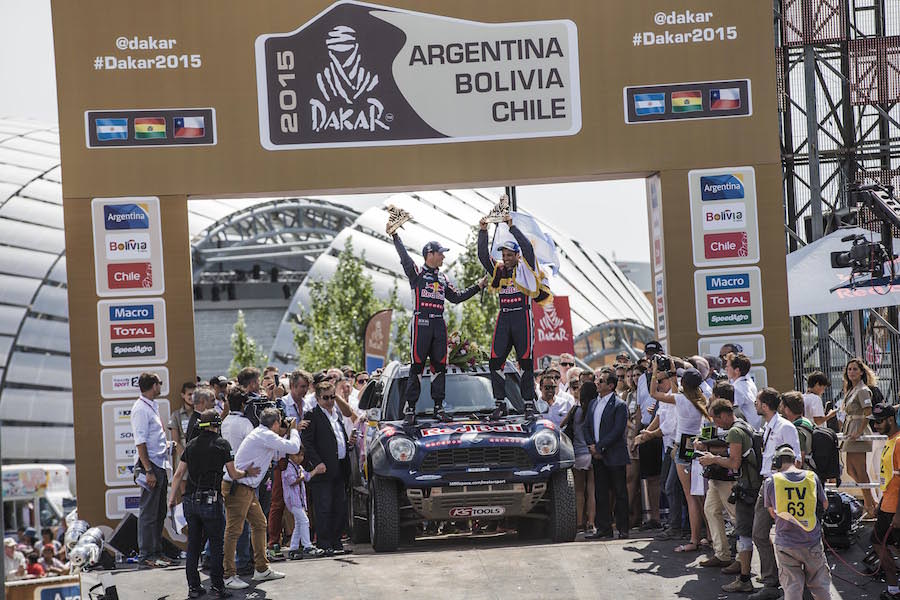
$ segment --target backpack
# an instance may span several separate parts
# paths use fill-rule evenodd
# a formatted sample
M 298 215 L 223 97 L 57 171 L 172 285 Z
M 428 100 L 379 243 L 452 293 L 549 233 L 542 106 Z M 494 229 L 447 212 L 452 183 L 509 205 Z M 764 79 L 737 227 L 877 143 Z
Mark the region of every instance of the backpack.
M 842 471 L 837 434 L 832 430 L 823 426 L 816 426 L 812 432 L 812 449 L 811 454 L 808 458 L 811 467 L 823 482 L 828 479 L 836 479 L 839 486 Z
M 743 471 L 746 461 L 751 469 L 748 478 L 752 485 L 757 488 L 761 485 L 762 479 L 760 472 L 763 454 L 763 438 L 762 434 L 754 430 L 749 424 L 742 420 L 736 419 L 733 425 L 737 427 L 751 438 L 752 442 L 752 447 L 743 454 L 741 467 Z

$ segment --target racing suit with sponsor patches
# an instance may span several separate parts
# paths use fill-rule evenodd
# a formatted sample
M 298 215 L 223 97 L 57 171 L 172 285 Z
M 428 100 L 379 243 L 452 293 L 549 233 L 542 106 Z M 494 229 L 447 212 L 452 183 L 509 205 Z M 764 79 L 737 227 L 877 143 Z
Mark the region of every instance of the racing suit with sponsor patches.
M 446 275 L 425 265 L 420 268 L 415 265 L 398 235 L 394 233 L 393 240 L 404 270 L 409 280 L 412 296 L 414 312 L 411 324 L 411 368 L 404 396 L 405 405 L 411 408 L 413 412 L 421 390 L 421 377 L 426 359 L 430 359 L 431 367 L 434 374 L 431 386 L 431 396 L 436 407 L 441 405 L 445 396 L 445 377 L 447 362 L 447 332 L 444 317 L 444 307 L 445 299 L 454 304 L 462 302 L 474 296 L 480 289 L 478 285 L 474 284 L 463 291 L 459 292 Z
M 481 229 L 478 235 L 478 257 L 492 279 L 490 286 L 499 293 L 499 310 L 493 336 L 489 363 L 494 397 L 499 402 L 505 398 L 505 386 L 502 367 L 511 350 L 515 348 L 519 365 L 523 372 L 520 384 L 522 398 L 527 403 L 533 403 L 535 395 L 533 359 L 534 333 L 532 305 L 532 298 L 521 291 L 514 283 L 514 271 L 508 270 L 501 261 L 495 261 L 489 256 L 487 230 Z M 514 224 L 510 229 L 520 248 L 520 260 L 524 259 L 532 270 L 536 270 L 536 262 L 533 248 L 529 240 Z

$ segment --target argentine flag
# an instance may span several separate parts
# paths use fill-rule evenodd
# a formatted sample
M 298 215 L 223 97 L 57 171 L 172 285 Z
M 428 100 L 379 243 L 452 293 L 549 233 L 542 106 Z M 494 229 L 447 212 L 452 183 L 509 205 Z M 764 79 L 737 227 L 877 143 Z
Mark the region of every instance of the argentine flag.
M 96 132 L 98 141 L 117 140 L 127 140 L 127 119 L 123 118 L 110 118 L 106 119 L 96 119 Z
M 522 232 L 531 243 L 534 249 L 535 257 L 539 267 L 548 275 L 556 275 L 560 267 L 560 261 L 554 241 L 549 235 L 543 232 L 534 217 L 526 213 L 518 212 L 511 212 L 512 223 Z M 491 254 L 495 260 L 502 260 L 502 254 L 499 248 L 500 244 L 508 240 L 515 240 L 505 223 L 499 223 L 492 243 Z

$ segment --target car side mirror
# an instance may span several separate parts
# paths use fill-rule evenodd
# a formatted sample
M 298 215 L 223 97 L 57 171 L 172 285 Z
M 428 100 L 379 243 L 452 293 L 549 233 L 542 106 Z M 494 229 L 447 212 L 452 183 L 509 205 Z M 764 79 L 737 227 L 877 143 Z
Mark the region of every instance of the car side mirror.
M 378 405 L 378 399 L 383 390 L 383 382 L 379 380 L 370 381 L 360 394 L 360 397 L 358 407 L 361 411 L 365 411 Z

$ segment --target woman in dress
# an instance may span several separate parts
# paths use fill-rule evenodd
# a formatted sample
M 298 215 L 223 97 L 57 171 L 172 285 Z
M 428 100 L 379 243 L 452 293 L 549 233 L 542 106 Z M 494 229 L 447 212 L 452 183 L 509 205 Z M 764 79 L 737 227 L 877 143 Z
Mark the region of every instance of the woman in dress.
M 843 399 L 842 408 L 845 415 L 842 427 L 844 437 L 841 448 L 846 454 L 846 463 L 847 471 L 851 478 L 858 483 L 870 483 L 867 469 L 867 453 L 872 451 L 872 441 L 860 441 L 859 437 L 867 433 L 868 425 L 867 417 L 871 414 L 873 394 L 869 386 L 877 385 L 877 377 L 861 358 L 853 358 L 848 361 L 843 374 Z M 862 488 L 866 512 L 872 517 L 875 513 L 875 501 L 870 489 Z

